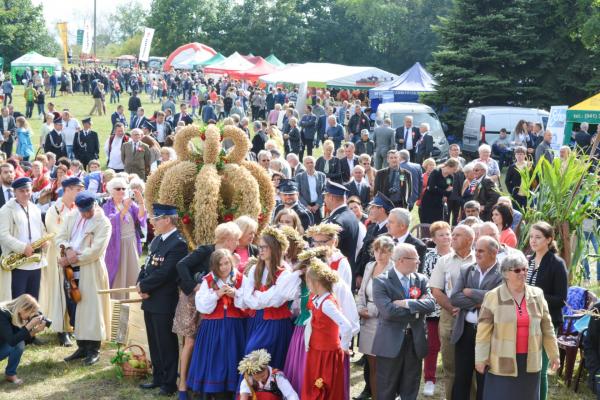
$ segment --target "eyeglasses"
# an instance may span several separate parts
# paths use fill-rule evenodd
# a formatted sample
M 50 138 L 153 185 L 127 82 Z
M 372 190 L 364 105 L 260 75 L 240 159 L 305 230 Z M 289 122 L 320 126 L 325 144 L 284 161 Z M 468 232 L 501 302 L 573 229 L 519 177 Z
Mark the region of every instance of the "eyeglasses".
M 269 249 L 269 246 L 267 245 L 259 245 L 258 247 L 260 251 L 264 251 Z
M 313 244 L 317 247 L 321 246 L 326 245 L 329 243 L 329 240 L 321 241 L 313 240 Z
M 518 274 L 522 272 L 527 272 L 527 268 L 513 268 L 515 269 L 511 269 L 509 270 L 515 273 Z
M 118 188 L 114 188 L 114 190 L 121 191 L 127 190 L 123 187 L 116 187 Z

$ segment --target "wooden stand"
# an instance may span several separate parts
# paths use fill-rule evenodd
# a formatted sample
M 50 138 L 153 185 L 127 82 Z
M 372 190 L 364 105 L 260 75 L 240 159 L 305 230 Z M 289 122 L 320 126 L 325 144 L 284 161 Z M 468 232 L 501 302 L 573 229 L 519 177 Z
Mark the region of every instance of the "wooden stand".
M 98 291 L 98 294 L 129 293 L 130 298 L 121 300 L 111 299 L 112 314 L 110 330 L 111 334 L 111 340 L 117 343 L 125 346 L 138 345 L 142 347 L 150 359 L 143 313 L 141 309 L 141 303 L 142 299 L 138 295 L 136 287 L 130 287 L 128 288 L 118 288 Z

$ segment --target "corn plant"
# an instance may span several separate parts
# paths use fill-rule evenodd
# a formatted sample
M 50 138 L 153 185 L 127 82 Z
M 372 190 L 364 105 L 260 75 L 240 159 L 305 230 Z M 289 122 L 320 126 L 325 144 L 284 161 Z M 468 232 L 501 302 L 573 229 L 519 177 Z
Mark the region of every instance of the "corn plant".
M 600 175 L 594 159 L 576 152 L 572 152 L 568 159 L 563 162 L 557 157 L 551 162 L 543 158 L 539 161 L 534 169 L 524 169 L 520 171 L 521 179 L 521 191 L 527 198 L 526 208 L 522 209 L 524 226 L 520 231 L 519 244 L 520 248 L 524 250 L 528 247 L 528 236 L 531 225 L 542 220 L 547 222 L 554 227 L 557 242 L 560 254 L 569 269 L 569 282 L 577 282 L 581 279 L 580 262 L 583 256 L 586 242 L 583 232 L 583 221 L 587 218 L 597 220 L 600 215 L 600 208 L 597 203 L 600 198 Z M 594 154 L 598 140 L 596 140 L 591 154 Z

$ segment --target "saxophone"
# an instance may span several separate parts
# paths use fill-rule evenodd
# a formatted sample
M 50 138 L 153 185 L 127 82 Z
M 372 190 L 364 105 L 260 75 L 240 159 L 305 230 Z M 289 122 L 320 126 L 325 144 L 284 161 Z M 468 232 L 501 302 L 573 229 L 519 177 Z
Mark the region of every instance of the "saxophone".
M 37 252 L 28 257 L 21 253 L 11 253 L 7 255 L 0 257 L 0 268 L 5 271 L 11 271 L 18 268 L 23 265 L 31 263 L 39 263 L 42 258 L 41 252 Z M 31 243 L 31 245 L 34 251 L 38 250 L 47 242 L 52 239 L 56 235 L 53 233 L 47 233 L 39 239 Z

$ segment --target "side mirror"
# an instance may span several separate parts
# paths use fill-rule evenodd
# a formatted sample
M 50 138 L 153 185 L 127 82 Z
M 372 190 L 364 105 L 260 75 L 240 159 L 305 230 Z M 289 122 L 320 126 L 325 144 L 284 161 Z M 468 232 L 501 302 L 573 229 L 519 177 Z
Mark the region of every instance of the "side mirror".
M 441 125 L 444 132 L 447 132 L 448 128 L 448 125 L 444 122 L 442 122 Z

